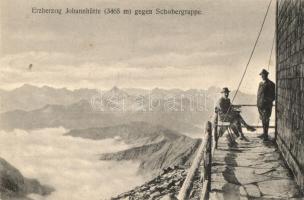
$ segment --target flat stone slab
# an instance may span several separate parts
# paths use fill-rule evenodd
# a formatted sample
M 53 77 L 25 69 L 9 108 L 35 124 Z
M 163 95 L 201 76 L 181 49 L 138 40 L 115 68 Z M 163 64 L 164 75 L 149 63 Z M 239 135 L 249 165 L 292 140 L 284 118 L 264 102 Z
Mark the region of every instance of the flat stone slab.
M 292 175 L 285 165 L 279 153 L 272 142 L 264 142 L 256 137 L 257 133 L 247 133 L 246 136 L 248 140 L 246 141 L 236 139 L 237 144 L 232 147 L 229 147 L 228 142 L 225 136 L 221 137 L 218 143 L 218 149 L 215 150 L 213 158 L 211 190 L 210 195 L 210 199 L 221 199 L 225 200 L 244 199 L 304 199 L 304 198 L 294 180 Z
M 253 197 L 257 198 L 262 196 L 262 194 L 258 186 L 253 184 L 249 184 L 244 186 L 245 190 L 245 195 L 250 196 L 248 197 Z

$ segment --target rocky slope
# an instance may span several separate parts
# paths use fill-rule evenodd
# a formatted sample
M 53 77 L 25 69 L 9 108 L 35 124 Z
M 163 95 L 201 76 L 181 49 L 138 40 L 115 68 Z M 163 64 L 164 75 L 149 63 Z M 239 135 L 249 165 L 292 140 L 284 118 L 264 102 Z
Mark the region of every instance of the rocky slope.
M 170 167 L 163 169 L 162 173 L 161 173 L 156 177 L 140 186 L 137 187 L 131 190 L 111 198 L 111 200 L 139 200 L 143 199 L 148 200 L 177 200 L 177 197 L 180 190 L 187 175 L 187 168 L 184 166 L 173 166 L 175 167 Z M 201 183 L 199 173 L 194 178 L 193 184 L 189 196 L 189 200 L 199 200 L 201 193 Z
M 187 172 L 185 168 L 177 166 L 176 166 L 172 168 L 168 168 L 164 169 L 162 173 L 153 179 L 140 186 L 137 187 L 129 191 L 112 198 L 112 200 L 123 200 L 130 199 L 128 200 L 151 199 L 155 199 L 153 200 L 162 199 L 170 199 L 175 200 L 182 185 L 185 179 L 186 175 Z
M 132 160 L 140 162 L 139 173 L 144 174 L 157 175 L 164 169 L 168 167 L 183 165 L 189 165 L 200 143 L 200 139 L 193 139 L 176 132 L 163 127 L 154 125 L 144 122 L 134 122 L 130 123 L 111 127 L 99 128 L 94 128 L 78 130 L 73 130 L 66 134 L 76 137 L 80 137 L 94 139 L 119 138 L 132 146 L 132 148 L 118 152 L 102 154 L 100 157 L 101 160 L 114 160 L 118 161 L 123 160 Z
M 25 196 L 27 196 L 27 194 L 34 193 L 44 196 L 50 194 L 53 190 L 51 187 L 42 185 L 37 180 L 33 179 L 26 178 L 14 167 L 6 161 L 4 159 L 0 158 L 0 199 L 5 200 L 17 200 L 15 199 L 24 200 L 31 200 Z

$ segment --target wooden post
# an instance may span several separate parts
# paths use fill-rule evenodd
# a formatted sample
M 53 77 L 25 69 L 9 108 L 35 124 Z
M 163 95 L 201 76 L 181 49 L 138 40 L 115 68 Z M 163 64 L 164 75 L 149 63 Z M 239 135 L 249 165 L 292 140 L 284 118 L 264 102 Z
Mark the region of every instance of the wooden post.
M 201 165 L 201 162 L 205 163 L 206 162 L 206 158 L 205 155 L 208 143 L 208 142 L 210 139 L 210 134 L 212 134 L 212 126 L 211 122 L 208 121 L 206 124 L 205 133 L 203 137 L 202 138 L 202 142 L 199 147 L 190 168 L 189 169 L 187 175 L 181 188 L 178 195 L 178 200 L 187 200 L 188 198 L 188 196 L 192 188 L 192 183 L 195 177 L 195 175 L 198 169 Z M 203 167 L 202 170 L 202 175 L 205 174 L 205 167 Z M 207 173 L 206 176 L 207 178 Z
M 216 116 L 214 124 L 214 138 L 215 144 L 214 142 L 215 148 L 216 149 L 217 149 L 219 136 L 218 129 L 219 119 L 219 115 L 220 114 L 216 113 Z
M 212 166 L 210 166 L 212 154 L 212 128 L 211 128 L 212 126 L 210 122 L 208 122 L 207 125 L 208 128 L 206 130 L 207 138 L 206 136 L 207 142 L 207 143 L 204 155 L 204 166 L 205 170 L 204 177 L 204 181 L 209 179 L 210 170 L 208 169 Z
M 208 200 L 209 196 L 209 192 L 211 188 L 211 176 L 212 158 L 212 140 L 213 142 L 212 131 L 213 133 L 211 125 L 212 126 L 210 122 L 209 121 L 207 126 L 210 128 L 206 130 L 207 137 L 206 138 L 207 140 L 206 147 L 204 155 L 204 172 L 203 176 L 204 176 L 203 182 L 202 184 L 203 184 L 201 196 L 201 200 Z
M 206 148 L 208 163 L 207 161 L 206 171 L 207 173 L 206 180 L 208 184 L 207 185 L 207 192 L 208 190 L 206 197 L 207 198 L 209 198 L 209 192 L 211 189 L 211 176 L 212 160 L 212 143 L 213 139 L 212 134 L 212 129 L 210 126 L 210 130 L 206 133 L 209 135 L 208 138 L 207 149 Z M 210 125 L 211 127 L 211 124 Z

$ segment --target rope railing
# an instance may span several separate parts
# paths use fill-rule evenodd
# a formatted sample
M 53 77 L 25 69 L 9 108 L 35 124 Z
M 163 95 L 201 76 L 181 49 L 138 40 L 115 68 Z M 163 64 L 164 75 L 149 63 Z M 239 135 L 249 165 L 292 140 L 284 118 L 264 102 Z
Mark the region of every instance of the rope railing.
M 237 89 L 232 99 L 232 101 L 233 103 L 238 93 L 245 76 L 247 72 L 249 65 L 250 64 L 253 57 L 253 55 L 257 46 L 259 40 L 265 23 L 267 17 L 272 1 L 273 0 L 270 0 L 265 14 L 259 31 L 252 50 L 250 54 L 249 59 L 245 67 L 244 71 L 242 75 L 239 83 L 237 87 Z
M 208 198 L 208 192 L 210 188 L 211 178 L 211 173 L 212 151 L 212 123 L 208 121 L 206 124 L 205 129 L 205 133 L 196 155 L 193 161 L 191 166 L 188 171 L 186 178 L 179 192 L 178 196 L 178 200 L 185 200 L 189 199 L 189 194 L 190 194 L 195 176 L 200 167 L 202 166 L 201 171 L 201 175 L 200 180 L 203 185 L 202 189 L 201 198 L 199 198 L 203 200 Z

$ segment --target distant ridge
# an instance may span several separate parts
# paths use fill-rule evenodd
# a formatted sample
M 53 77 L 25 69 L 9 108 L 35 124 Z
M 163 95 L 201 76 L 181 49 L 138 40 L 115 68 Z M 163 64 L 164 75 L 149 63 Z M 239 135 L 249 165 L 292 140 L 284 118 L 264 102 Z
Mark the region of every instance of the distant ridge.
M 160 124 L 173 130 L 190 133 L 197 133 L 202 131 L 201 126 L 202 122 L 210 118 L 214 113 L 214 105 L 220 94 L 220 88 L 213 87 L 206 90 L 191 89 L 187 90 L 175 89 L 166 89 L 156 88 L 151 90 L 131 88 L 125 89 L 121 89 L 115 86 L 111 89 L 107 91 L 99 91 L 91 89 L 85 89 L 69 90 L 65 88 L 56 89 L 48 86 L 38 87 L 26 84 L 19 88 L 9 91 L 0 91 L 1 104 L 0 105 L 0 129 L 12 129 L 16 128 L 25 129 L 33 129 L 49 127 L 57 127 L 61 126 L 70 129 L 74 129 L 109 126 L 136 121 L 145 121 L 154 124 Z M 254 103 L 256 98 L 252 95 L 248 95 L 240 92 L 236 102 Z M 254 119 L 257 114 L 251 111 L 246 115 Z M 197 98 L 198 96 L 202 99 Z
M 33 85 L 28 84 L 24 84 L 24 85 L 18 88 L 8 91 L 3 89 L 0 93 L 1 103 L 0 112 L 4 112 L 12 110 L 23 110 L 28 111 L 40 108 L 48 104 L 67 105 L 74 103 L 83 99 L 88 100 L 94 95 L 96 94 L 96 90 L 91 89 L 87 89 L 69 90 L 65 88 L 55 88 L 47 86 L 38 87 Z
M 201 140 L 199 139 L 193 139 L 177 132 L 158 125 L 154 125 L 144 122 L 130 122 L 132 123 L 108 127 L 83 129 L 79 130 L 72 130 L 66 134 L 75 137 L 79 137 L 97 140 L 100 140 L 108 138 L 118 138 L 133 146 L 127 150 L 111 153 L 105 153 L 100 156 L 100 160 L 114 160 L 118 161 L 125 160 L 129 160 L 140 161 L 139 173 L 156 175 L 166 168 L 182 165 L 189 165 Z
M 176 88 L 177 89 L 168 89 L 156 88 L 152 89 L 130 88 L 119 88 L 115 86 L 108 90 L 91 89 L 83 88 L 72 90 L 65 88 L 54 88 L 46 85 L 40 87 L 28 84 L 25 84 L 20 87 L 16 88 L 12 90 L 0 90 L 0 94 L 1 102 L 0 112 L 4 112 L 18 109 L 28 111 L 40 108 L 47 104 L 68 105 L 76 102 L 81 100 L 85 100 L 90 101 L 92 98 L 102 94 L 105 97 L 115 96 L 113 97 L 120 99 L 124 98 L 132 101 L 141 96 L 146 98 L 162 99 L 170 97 L 177 97 L 183 95 L 186 97 L 197 95 L 197 94 L 204 95 L 209 98 L 216 99 L 219 95 L 220 88 L 215 87 L 211 87 L 207 90 L 195 89 L 184 90 Z M 252 98 L 245 98 L 253 103 L 252 95 L 247 95 L 242 92 L 240 99 L 241 101 L 243 97 L 248 96 Z

